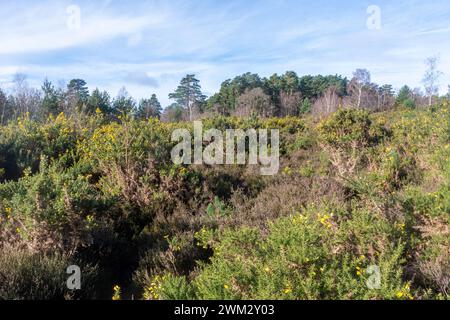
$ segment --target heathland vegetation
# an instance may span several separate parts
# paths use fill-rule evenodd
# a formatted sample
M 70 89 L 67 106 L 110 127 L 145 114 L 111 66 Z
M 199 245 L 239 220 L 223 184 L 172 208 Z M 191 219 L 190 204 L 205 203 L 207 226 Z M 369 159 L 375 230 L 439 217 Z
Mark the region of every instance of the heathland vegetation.
M 0 299 L 225 299 L 447 299 L 449 294 L 450 132 L 450 97 L 438 96 L 433 84 L 426 86 L 426 94 L 406 86 L 396 93 L 391 85 L 374 85 L 367 70 L 357 70 L 350 80 L 337 75 L 299 77 L 293 72 L 264 78 L 248 73 L 223 83 L 218 93 L 208 98 L 202 94 L 199 81 L 192 74 L 185 77 L 170 98 L 176 102 L 163 110 L 155 94 L 137 103 L 123 90 L 116 99 L 97 89 L 89 93 L 84 80 L 74 79 L 64 88 L 57 88 L 47 80 L 39 91 L 29 87 L 23 76 L 16 76 L 16 89 L 10 95 L 0 90 Z M 260 176 L 258 166 L 234 165 L 175 165 L 171 160 L 171 133 L 178 128 L 193 129 L 191 120 L 202 119 L 204 128 L 267 128 L 280 130 L 280 172 L 273 176 Z M 66 285 L 68 265 L 78 265 L 82 272 L 81 290 L 70 291 Z

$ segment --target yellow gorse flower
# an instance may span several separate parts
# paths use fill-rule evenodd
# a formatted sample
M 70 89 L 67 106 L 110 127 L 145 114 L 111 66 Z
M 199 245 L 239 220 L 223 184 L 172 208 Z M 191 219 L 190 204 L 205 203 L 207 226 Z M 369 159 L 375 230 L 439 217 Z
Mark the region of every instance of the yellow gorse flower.
M 332 225 L 330 221 L 332 217 L 332 215 L 328 215 L 328 214 L 323 215 L 319 213 L 318 216 L 318 221 L 324 226 L 329 229 L 333 226 Z
M 406 283 L 402 289 L 396 293 L 396 297 L 399 299 L 407 299 L 412 300 L 415 298 L 411 295 L 410 288 L 410 284 L 408 283 Z
M 143 297 L 146 300 L 158 300 L 160 297 L 160 292 L 162 288 L 164 280 L 166 279 L 166 276 L 161 276 L 163 277 L 156 275 L 152 280 L 149 286 L 145 288 L 144 292 Z
M 113 288 L 113 293 L 112 300 L 117 301 L 117 300 L 121 300 L 121 289 L 119 285 L 115 285 Z

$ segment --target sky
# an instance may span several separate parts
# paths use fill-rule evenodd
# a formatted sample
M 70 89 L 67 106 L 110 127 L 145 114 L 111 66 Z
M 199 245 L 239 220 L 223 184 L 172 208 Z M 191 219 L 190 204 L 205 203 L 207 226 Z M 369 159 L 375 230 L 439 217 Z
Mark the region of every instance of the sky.
M 353 70 L 366 67 L 371 73 L 373 82 L 380 84 L 390 83 L 397 89 L 406 84 L 412 87 L 420 87 L 425 69 L 424 60 L 430 56 L 440 56 L 439 69 L 445 74 L 440 78 L 441 93 L 445 93 L 450 82 L 450 0 L 369 0 L 307 0 L 188 0 L 144 1 L 129 0 L 65 1 L 0 0 L 0 87 L 10 91 L 15 73 L 26 74 L 29 84 L 38 88 L 46 77 L 58 86 L 74 78 L 84 79 L 91 90 L 98 88 L 109 91 L 114 97 L 123 86 L 136 99 L 149 97 L 155 92 L 163 105 L 169 104 L 168 94 L 174 90 L 182 76 L 193 72 L 200 81 L 205 94 L 211 95 L 218 91 L 222 81 L 246 72 L 253 72 L 265 76 L 292 70 L 300 75 L 313 74 L 338 74 L 351 78 Z

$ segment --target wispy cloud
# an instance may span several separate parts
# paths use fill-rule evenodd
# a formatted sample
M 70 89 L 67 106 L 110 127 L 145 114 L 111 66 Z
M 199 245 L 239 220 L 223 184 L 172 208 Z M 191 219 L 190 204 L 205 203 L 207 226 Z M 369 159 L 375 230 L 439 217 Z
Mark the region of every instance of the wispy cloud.
M 3 7 L 0 13 L 1 38 L 0 55 L 45 52 L 61 49 L 92 45 L 107 40 L 138 33 L 146 27 L 158 25 L 164 22 L 164 16 L 137 16 L 122 14 L 118 15 L 111 12 L 103 11 L 88 4 L 83 6 L 74 6 L 79 8 L 79 28 L 70 28 L 71 11 L 66 10 L 71 7 L 70 3 L 53 2 L 41 3 L 31 1 L 25 6 L 18 8 L 11 4 L 7 8 Z
M 417 0 L 377 1 L 381 11 L 381 30 L 369 30 L 366 25 L 368 7 L 373 1 L 350 0 L 343 3 L 330 0 L 307 1 L 303 0 L 263 0 L 256 2 L 234 0 L 226 1 L 212 0 L 190 1 L 174 0 L 169 2 L 160 0 L 119 2 L 115 1 L 49 1 L 23 1 L 3 3 L 0 9 L 0 85 L 6 86 L 16 71 L 28 74 L 30 83 L 38 86 L 46 76 L 55 81 L 77 77 L 84 78 L 90 86 L 109 90 L 113 94 L 124 85 L 135 98 L 145 97 L 156 91 L 163 103 L 169 103 L 167 96 L 185 73 L 197 73 L 205 92 L 212 93 L 218 90 L 223 80 L 248 71 L 261 73 L 262 77 L 292 69 L 300 74 L 338 73 L 349 77 L 355 68 L 367 68 L 372 71 L 374 81 L 393 84 L 397 87 L 406 84 L 418 87 L 424 70 L 423 61 L 428 56 L 441 53 L 441 67 L 444 71 L 450 67 L 450 44 L 447 40 L 450 20 L 450 3 L 446 0 L 436 0 L 431 3 Z M 81 27 L 75 31 L 67 27 L 67 6 L 77 4 L 81 11 Z M 450 83 L 450 72 L 442 80 L 442 84 Z

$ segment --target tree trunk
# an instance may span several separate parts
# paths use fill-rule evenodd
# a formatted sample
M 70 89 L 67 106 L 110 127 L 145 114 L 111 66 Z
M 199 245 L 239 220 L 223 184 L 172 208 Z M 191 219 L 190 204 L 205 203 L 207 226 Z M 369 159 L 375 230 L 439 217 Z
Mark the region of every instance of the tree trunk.
M 362 88 L 359 88 L 358 98 L 357 109 L 359 109 L 361 104 Z

